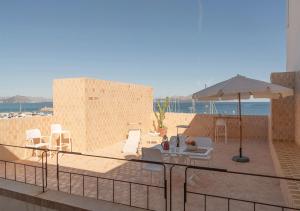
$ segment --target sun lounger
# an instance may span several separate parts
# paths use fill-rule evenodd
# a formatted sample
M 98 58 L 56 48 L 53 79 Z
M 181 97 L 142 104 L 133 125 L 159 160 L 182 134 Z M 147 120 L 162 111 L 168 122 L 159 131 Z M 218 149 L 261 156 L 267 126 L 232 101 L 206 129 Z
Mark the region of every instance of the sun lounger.
M 141 130 L 137 129 L 133 129 L 135 130 L 129 130 L 128 137 L 127 139 L 123 141 L 124 143 L 124 144 L 123 148 L 122 153 L 129 154 L 137 154 L 141 139 Z

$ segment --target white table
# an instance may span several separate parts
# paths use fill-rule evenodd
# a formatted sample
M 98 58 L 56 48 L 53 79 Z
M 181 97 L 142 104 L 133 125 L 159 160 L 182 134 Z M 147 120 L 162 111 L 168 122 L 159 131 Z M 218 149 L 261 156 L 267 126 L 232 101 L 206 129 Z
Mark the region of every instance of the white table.
M 187 159 L 188 159 L 190 160 L 188 161 L 201 159 L 206 160 L 210 160 L 213 149 L 212 147 L 204 147 L 198 146 L 199 151 L 203 151 L 204 152 L 191 151 L 187 151 L 186 146 L 184 138 L 183 140 L 180 140 L 180 147 L 176 147 L 176 141 L 174 141 L 174 140 L 170 142 L 170 149 L 168 150 L 163 150 L 162 146 L 160 145 L 156 145 L 155 147 L 161 150 L 161 152 L 164 156 L 168 156 L 172 158 L 177 157 L 178 157 L 185 160 L 185 163 L 187 163 Z M 201 137 L 196 138 L 199 139 L 201 139 Z

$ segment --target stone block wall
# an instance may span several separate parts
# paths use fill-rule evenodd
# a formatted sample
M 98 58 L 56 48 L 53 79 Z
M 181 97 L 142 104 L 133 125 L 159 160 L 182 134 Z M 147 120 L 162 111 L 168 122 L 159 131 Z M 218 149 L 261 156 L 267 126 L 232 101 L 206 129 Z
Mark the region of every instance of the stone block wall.
M 85 150 L 87 145 L 86 138 L 86 132 L 87 134 L 86 125 L 86 89 L 86 78 L 75 78 L 73 79 L 64 79 L 54 80 L 53 85 L 53 107 L 55 122 L 61 124 L 64 129 L 71 131 L 72 143 L 73 151 L 80 151 Z
M 178 133 L 183 133 L 189 136 L 203 136 L 210 137 L 214 140 L 214 133 L 215 129 L 214 125 L 216 118 L 220 118 L 220 116 L 216 115 L 195 114 L 173 113 L 167 113 L 166 116 L 165 124 L 168 128 L 168 136 L 172 136 L 177 134 L 177 125 L 188 125 L 191 127 L 187 129 L 180 129 Z M 243 116 L 242 120 L 243 122 L 243 136 L 244 140 L 259 140 L 264 141 L 268 140 L 268 116 Z M 225 119 L 227 123 L 228 131 L 228 139 L 239 139 L 239 122 L 236 116 L 222 116 L 221 118 Z M 153 114 L 152 120 L 156 121 Z
M 72 132 L 73 150 L 83 152 L 90 152 L 125 139 L 129 129 L 134 128 L 140 128 L 145 131 L 148 130 L 151 124 L 151 115 L 153 112 L 153 92 L 152 88 L 140 85 L 128 84 L 109 81 L 88 79 L 86 78 L 79 78 L 75 79 L 65 79 L 55 80 L 53 88 L 54 112 L 55 120 L 66 128 Z M 131 125 L 131 123 L 141 123 L 141 125 Z
M 291 96 L 281 99 L 271 100 L 271 122 L 272 126 L 271 127 L 272 139 L 276 141 L 295 141 L 295 123 L 297 122 L 295 119 L 295 109 L 297 109 L 295 102 L 295 96 Z M 271 82 L 275 84 L 281 85 L 286 87 L 294 89 L 295 87 L 295 72 L 280 72 L 276 73 L 271 73 Z
M 50 136 L 50 126 L 53 121 L 53 117 L 42 117 L 38 116 L 36 117 L 30 117 L 4 120 L 0 120 L 0 143 L 3 144 L 13 145 L 20 146 L 25 146 L 26 142 L 26 130 L 33 129 L 37 128 L 41 130 L 43 136 Z M 1 151 L 0 158 L 11 160 L 17 159 L 19 157 L 25 156 L 24 149 L 18 149 L 10 147 L 4 148 L 0 146 Z
M 151 124 L 151 115 L 153 112 L 153 92 L 152 88 L 140 85 L 120 83 L 116 82 L 99 80 L 92 80 L 88 79 L 85 86 L 86 94 L 85 104 L 86 108 L 86 117 L 87 125 L 86 129 L 87 141 L 87 151 L 91 152 L 117 142 L 119 142 L 125 139 L 129 129 L 140 128 L 144 132 L 148 131 Z
M 300 144 L 300 71 L 296 71 L 298 72 L 295 72 L 295 85 L 294 94 L 295 108 L 294 113 L 295 111 L 294 119 L 295 117 L 295 141 L 299 146 Z

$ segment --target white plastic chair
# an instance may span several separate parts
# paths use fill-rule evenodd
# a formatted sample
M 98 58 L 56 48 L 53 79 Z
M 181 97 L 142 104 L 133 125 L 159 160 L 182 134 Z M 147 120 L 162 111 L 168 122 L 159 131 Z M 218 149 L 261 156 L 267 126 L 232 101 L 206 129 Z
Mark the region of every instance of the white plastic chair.
M 135 130 L 129 130 L 128 137 L 128 139 L 124 140 L 124 147 L 123 145 L 122 153 L 129 154 L 137 154 L 138 152 L 139 147 L 141 139 L 141 130 L 137 129 L 133 129 Z
M 26 131 L 26 142 L 25 147 L 29 147 L 38 149 L 41 148 L 50 148 L 51 144 L 50 143 L 49 137 L 41 135 L 41 131 L 38 129 L 31 129 Z M 36 157 L 38 157 L 37 152 L 37 150 L 34 150 L 34 153 Z M 26 156 L 26 149 L 25 151 L 25 158 Z
M 227 125 L 226 120 L 222 119 L 217 119 L 215 123 L 215 142 L 218 142 L 220 135 L 225 135 L 224 136 L 226 145 L 227 143 Z M 224 132 L 223 134 L 221 132 L 223 128 Z
M 163 159 L 162 154 L 160 149 L 154 148 L 142 148 L 142 160 L 146 161 L 159 162 L 163 162 Z M 149 171 L 151 174 L 151 183 L 153 180 L 153 172 L 160 172 L 164 169 L 163 168 L 161 165 L 148 163 L 143 163 L 142 166 L 143 170 Z
M 51 145 L 52 147 L 58 149 L 56 150 L 62 151 L 64 147 L 69 148 L 71 152 L 72 151 L 71 134 L 69 131 L 65 130 L 63 130 L 61 125 L 59 124 L 52 124 L 51 127 L 51 135 L 50 137 L 51 141 Z M 55 136 L 59 136 L 59 143 L 53 144 L 53 137 Z M 65 134 L 68 135 L 68 142 L 66 143 L 64 143 L 62 138 Z
M 195 165 L 197 160 L 207 160 L 208 162 L 208 167 L 210 164 L 210 160 L 212 159 L 213 153 L 213 143 L 211 139 L 207 137 L 198 137 L 196 138 L 195 139 L 196 145 L 201 148 L 207 149 L 207 152 L 205 154 L 195 153 L 188 153 L 189 155 L 190 162 L 194 161 L 194 165 Z

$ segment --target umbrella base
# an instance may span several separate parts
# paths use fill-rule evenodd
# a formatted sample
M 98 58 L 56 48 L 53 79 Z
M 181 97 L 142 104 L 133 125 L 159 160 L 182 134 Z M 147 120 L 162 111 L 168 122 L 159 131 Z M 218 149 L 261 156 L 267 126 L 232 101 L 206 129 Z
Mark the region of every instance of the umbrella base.
M 242 163 L 246 163 L 250 161 L 251 160 L 247 157 L 245 156 L 241 156 L 237 155 L 239 156 L 234 156 L 232 159 L 233 161 Z

